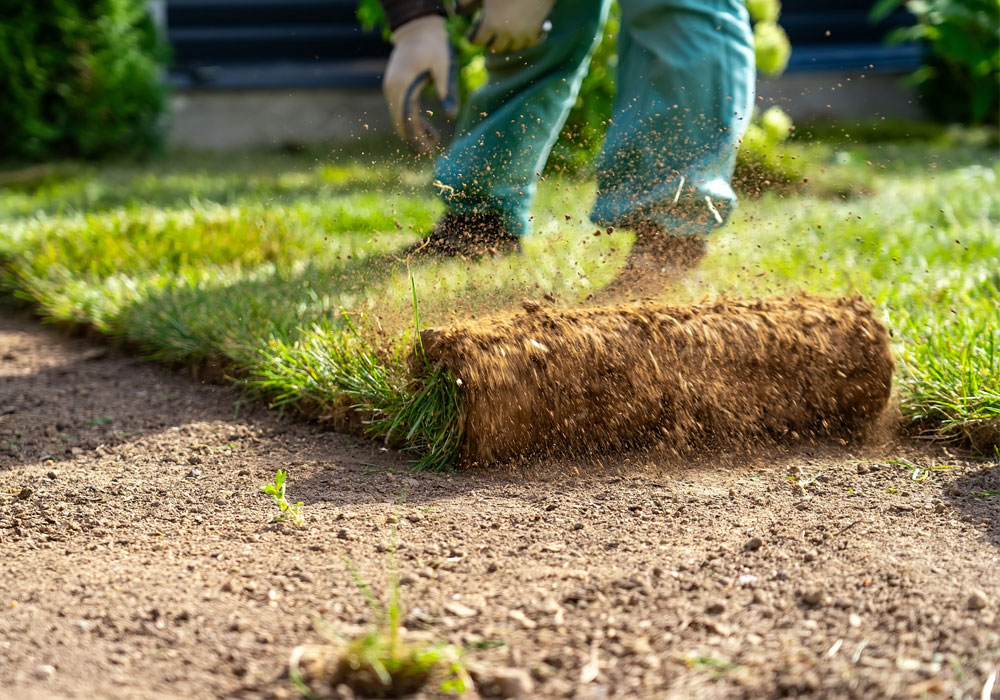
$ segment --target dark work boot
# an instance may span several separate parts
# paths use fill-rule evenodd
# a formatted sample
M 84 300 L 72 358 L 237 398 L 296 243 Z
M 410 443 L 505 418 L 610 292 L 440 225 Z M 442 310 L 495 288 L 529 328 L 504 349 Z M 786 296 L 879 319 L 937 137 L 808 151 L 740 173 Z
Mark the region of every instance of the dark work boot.
M 464 215 L 447 212 L 427 237 L 402 251 L 401 256 L 426 257 L 457 257 L 476 258 L 484 256 L 497 256 L 513 253 L 519 251 L 519 237 L 506 230 L 499 216 L 490 213 L 470 215 Z
M 701 236 L 678 236 L 663 232 L 657 225 L 649 222 L 642 222 L 635 225 L 636 240 L 625 265 L 614 280 L 596 295 L 597 301 L 617 301 L 626 298 L 649 298 L 657 296 L 671 283 L 679 280 L 697 267 L 706 252 L 705 238 Z

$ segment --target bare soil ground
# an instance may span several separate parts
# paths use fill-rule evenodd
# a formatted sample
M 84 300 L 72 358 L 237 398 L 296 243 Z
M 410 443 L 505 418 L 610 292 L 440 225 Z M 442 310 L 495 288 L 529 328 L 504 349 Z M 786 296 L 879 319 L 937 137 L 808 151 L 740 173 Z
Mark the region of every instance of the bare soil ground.
M 750 456 L 712 455 L 682 462 L 663 450 L 590 462 L 560 462 L 440 475 L 410 475 L 400 454 L 238 401 L 233 389 L 205 384 L 114 349 L 66 337 L 8 312 L 0 329 L 0 698 L 291 698 L 296 693 L 282 674 L 293 646 L 321 640 L 314 617 L 348 630 L 372 618 L 346 568 L 347 556 L 378 589 L 384 586 L 388 547 L 395 536 L 408 625 L 475 648 L 469 659 L 487 668 L 512 667 L 531 672 L 536 698 L 980 697 L 1000 659 L 1000 499 L 1000 466 L 924 444 L 904 441 L 863 446 L 801 445 Z M 278 468 L 290 470 L 289 497 L 305 502 L 306 529 L 269 524 L 275 506 L 257 490 Z M 918 483 L 911 468 L 888 463 L 904 459 L 924 467 L 948 465 Z

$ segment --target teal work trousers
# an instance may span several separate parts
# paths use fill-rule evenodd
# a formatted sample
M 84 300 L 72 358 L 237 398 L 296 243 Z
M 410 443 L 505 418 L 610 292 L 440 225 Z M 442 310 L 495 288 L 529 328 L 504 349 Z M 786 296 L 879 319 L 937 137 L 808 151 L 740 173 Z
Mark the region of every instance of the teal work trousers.
M 745 132 L 753 106 L 755 70 L 752 32 L 743 0 L 622 0 L 614 110 L 597 163 L 598 193 L 590 218 L 597 224 L 623 226 L 640 221 L 654 222 L 669 234 L 692 235 L 707 233 L 725 221 L 737 201 L 730 184 L 739 140 Z M 540 172 L 574 102 L 606 22 L 611 0 L 557 0 L 551 18 L 552 29 L 542 43 L 521 52 L 487 54 L 488 82 L 463 104 L 454 141 L 435 165 L 446 207 L 459 214 L 497 213 L 511 232 L 522 236 L 530 232 L 530 214 Z

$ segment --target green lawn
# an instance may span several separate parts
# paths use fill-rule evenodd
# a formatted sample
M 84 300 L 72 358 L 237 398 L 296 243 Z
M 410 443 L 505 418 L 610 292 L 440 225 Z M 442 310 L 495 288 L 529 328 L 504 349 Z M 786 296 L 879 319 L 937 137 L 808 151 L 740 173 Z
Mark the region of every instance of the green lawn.
M 62 163 L 21 177 L 0 174 L 0 284 L 52 321 L 88 324 L 110 335 L 128 339 L 162 360 L 188 362 L 221 355 L 233 361 L 248 388 L 317 416 L 349 403 L 368 407 L 373 433 L 391 432 L 425 457 L 424 466 L 442 466 L 454 455 L 461 438 L 456 419 L 461 393 L 445 374 L 416 385 L 404 365 L 413 337 L 415 291 L 422 325 L 510 306 L 525 298 L 553 295 L 563 303 L 578 302 L 612 278 L 632 242 L 627 232 L 595 236 L 585 217 L 595 189 L 587 178 L 550 175 L 542 185 L 535 217 L 537 235 L 527 241 L 524 256 L 468 265 L 460 261 L 407 265 L 392 254 L 429 227 L 442 210 L 433 197 L 428 168 L 353 147 L 350 152 L 258 153 L 229 156 L 182 154 L 154 165 Z M 880 306 L 893 332 L 902 410 L 922 428 L 964 438 L 986 452 L 1000 442 L 1000 192 L 996 146 L 965 132 L 920 143 L 883 140 L 866 130 L 863 136 L 836 133 L 788 145 L 783 161 L 809 178 L 794 191 L 767 190 L 759 199 L 746 198 L 731 224 L 716 236 L 698 280 L 669 296 L 681 300 L 713 295 L 769 295 L 800 290 L 836 294 L 862 293 Z

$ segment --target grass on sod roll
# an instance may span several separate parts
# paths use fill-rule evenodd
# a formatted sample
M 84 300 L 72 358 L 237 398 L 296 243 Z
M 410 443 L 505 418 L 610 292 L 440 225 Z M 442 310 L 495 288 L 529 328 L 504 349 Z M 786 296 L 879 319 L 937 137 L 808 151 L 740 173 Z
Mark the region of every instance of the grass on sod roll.
M 33 172 L 30 178 L 3 178 L 0 193 L 0 283 L 6 292 L 27 300 L 50 321 L 90 324 L 108 335 L 126 338 L 160 360 L 189 363 L 220 355 L 234 363 L 244 384 L 277 405 L 310 407 L 311 415 L 347 403 L 360 408 L 371 435 L 413 449 L 419 468 L 439 469 L 451 463 L 460 448 L 460 387 L 445 372 L 414 379 L 406 362 L 415 342 L 414 309 L 425 326 L 513 305 L 523 299 L 552 295 L 567 303 L 578 302 L 610 280 L 627 255 L 632 236 L 622 231 L 597 235 L 585 217 L 594 195 L 593 182 L 551 174 L 541 183 L 534 219 L 537 234 L 525 241 L 524 255 L 470 264 L 461 260 L 406 264 L 392 254 L 427 230 L 442 211 L 425 165 L 355 147 L 351 152 L 255 153 L 234 156 L 182 154 L 152 165 L 59 163 Z M 745 296 L 788 293 L 863 294 L 879 305 L 894 334 L 899 396 L 904 413 L 922 429 L 962 438 L 988 451 L 1000 432 L 1000 191 L 995 146 L 973 131 L 939 135 L 930 143 L 879 140 L 878 131 L 855 126 L 818 142 L 792 142 L 782 154 L 807 181 L 793 191 L 766 190 L 758 197 L 745 197 L 729 225 L 716 234 L 697 279 L 673 294 L 672 302 L 722 294 Z

